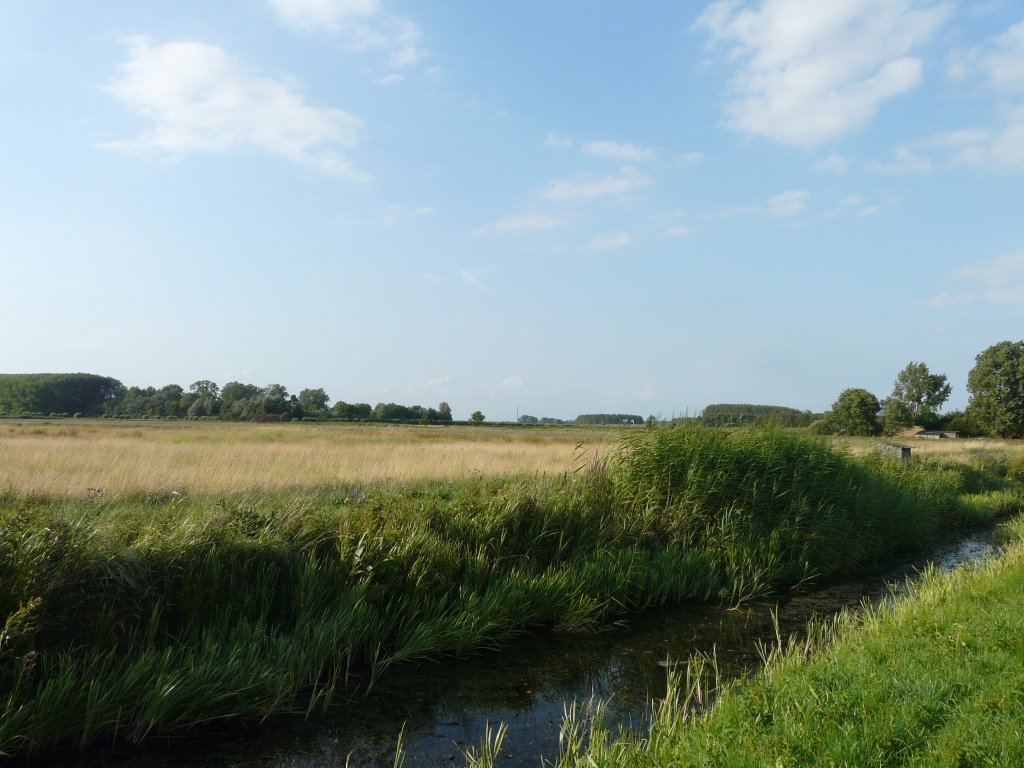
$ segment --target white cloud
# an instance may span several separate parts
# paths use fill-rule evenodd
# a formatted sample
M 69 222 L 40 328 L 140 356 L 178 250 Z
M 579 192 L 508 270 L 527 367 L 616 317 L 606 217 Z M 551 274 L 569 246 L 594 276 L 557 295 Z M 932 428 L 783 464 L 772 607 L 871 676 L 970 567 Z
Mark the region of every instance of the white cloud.
M 638 146 L 628 143 L 622 143 L 606 140 L 584 143 L 581 150 L 586 154 L 599 157 L 611 158 L 628 162 L 640 162 L 654 159 L 658 153 L 652 148 Z
M 431 272 L 427 272 L 422 274 L 423 281 L 435 284 L 439 284 L 443 282 L 442 276 L 436 273 Z
M 289 26 L 302 31 L 313 31 L 319 29 L 335 32 L 339 31 L 356 20 L 371 17 L 377 13 L 379 6 L 378 0 L 266 0 L 282 21 Z
M 1020 22 L 1012 27 L 1006 32 L 988 39 L 984 44 L 964 51 L 955 51 L 949 56 L 948 73 L 955 80 L 963 80 L 976 73 L 981 75 L 989 82 L 990 86 L 1000 91 L 1024 93 L 1024 22 Z
M 686 168 L 695 166 L 702 162 L 706 157 L 703 152 L 694 151 L 677 154 L 674 159 L 677 166 Z
M 829 173 L 840 175 L 845 174 L 852 164 L 852 159 L 838 154 L 831 154 L 815 163 L 811 166 L 811 170 L 818 172 Z
M 506 389 L 522 389 L 525 385 L 525 380 L 522 374 L 515 374 L 507 377 L 502 380 L 500 387 Z
M 813 145 L 854 131 L 869 123 L 882 103 L 916 87 L 922 79 L 922 62 L 908 55 L 928 42 L 953 13 L 953 3 L 915 0 L 835 0 L 813 3 L 802 0 L 765 0 L 755 5 L 745 0 L 716 0 L 707 7 L 694 26 L 708 31 L 713 44 L 727 47 L 730 60 L 742 62 L 730 85 L 734 94 L 725 106 L 726 124 L 736 130 L 793 145 Z
M 865 165 L 866 170 L 872 173 L 887 175 L 901 175 L 927 173 L 931 171 L 933 166 L 931 159 L 918 153 L 912 146 L 901 146 L 894 149 L 894 157 L 891 162 L 885 163 L 878 161 L 873 161 Z
M 460 269 L 458 272 L 459 276 L 466 284 L 483 292 L 486 292 L 490 290 L 489 286 L 484 282 L 484 278 L 493 270 L 489 268 L 483 268 L 474 270 L 466 269 Z
M 294 89 L 294 85 L 283 80 L 251 74 L 221 48 L 192 40 L 155 44 L 142 35 L 126 39 L 130 57 L 118 67 L 118 74 L 102 88 L 127 108 L 151 121 L 150 129 L 134 138 L 107 142 L 103 148 L 153 155 L 174 161 L 194 152 L 222 153 L 242 149 L 255 149 L 275 154 L 322 174 L 366 182 L 371 177 L 355 169 L 344 152 L 357 144 L 363 127 L 359 119 L 342 110 L 311 105 Z
M 395 14 L 383 13 L 377 0 L 266 0 L 284 24 L 300 32 L 308 33 L 320 31 L 339 36 L 348 50 L 352 52 L 379 50 L 386 54 L 390 68 L 401 69 L 414 65 L 422 59 L 423 52 L 420 46 L 422 34 L 418 25 L 410 19 Z
M 550 131 L 545 138 L 544 145 L 545 147 L 555 149 L 569 149 L 573 147 L 575 142 L 570 138 L 560 136 Z
M 503 233 L 518 234 L 548 230 L 556 227 L 561 223 L 559 219 L 547 214 L 537 213 L 527 213 L 507 216 L 500 219 L 494 223 L 474 230 L 473 235 L 478 236 L 493 233 Z
M 404 76 L 394 73 L 392 73 L 376 79 L 374 82 L 379 85 L 385 86 L 398 84 L 404 81 Z
M 966 265 L 952 272 L 952 278 L 960 284 L 961 291 L 941 293 L 921 303 L 926 306 L 939 308 L 983 302 L 990 303 L 1024 303 L 1024 251 L 996 258 L 987 262 Z
M 610 196 L 627 196 L 651 184 L 651 178 L 634 168 L 622 168 L 618 175 L 597 178 L 585 176 L 572 181 L 559 180 L 551 183 L 541 194 L 542 198 L 555 201 L 568 201 L 587 200 Z
M 859 215 L 864 216 L 870 216 L 877 215 L 881 211 L 881 207 L 877 204 L 873 204 L 864 207 L 859 211 Z
M 632 240 L 629 234 L 624 232 L 610 234 L 595 237 L 583 248 L 586 252 L 592 254 L 620 249 L 628 245 Z
M 677 226 L 673 226 L 667 229 L 663 232 L 663 236 L 668 237 L 676 237 L 686 235 L 690 233 L 690 229 L 685 226 L 679 225 Z
M 788 190 L 779 194 L 769 197 L 764 208 L 769 215 L 782 218 L 792 217 L 806 209 L 810 194 L 807 190 Z

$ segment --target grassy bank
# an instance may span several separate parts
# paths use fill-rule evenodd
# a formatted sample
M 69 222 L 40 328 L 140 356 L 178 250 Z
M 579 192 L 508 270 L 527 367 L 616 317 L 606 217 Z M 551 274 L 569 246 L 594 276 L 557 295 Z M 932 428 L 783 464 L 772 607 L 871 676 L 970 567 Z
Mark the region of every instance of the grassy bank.
M 769 652 L 765 669 L 751 679 L 711 691 L 713 665 L 705 659 L 692 662 L 687 673 L 674 673 L 668 698 L 657 707 L 653 724 L 646 736 L 617 738 L 600 724 L 600 712 L 576 713 L 565 726 L 567 750 L 557 764 L 562 768 L 587 765 L 615 768 L 650 766 L 926 766 L 930 768 L 973 766 L 1020 766 L 1024 762 L 1024 522 L 1018 517 L 1009 527 L 1013 542 L 1001 556 L 981 566 L 968 567 L 946 574 L 928 573 L 901 600 L 862 612 L 845 614 L 813 631 L 807 641 Z M 597 719 L 592 733 L 587 734 L 587 714 Z M 716 698 L 709 712 L 704 705 L 712 693 Z
M 497 647 L 523 632 L 543 628 L 590 629 L 620 613 L 664 601 L 740 599 L 814 578 L 839 576 L 920 546 L 950 527 L 979 523 L 1020 504 L 1020 486 L 998 462 L 944 464 L 856 458 L 779 431 L 732 432 L 684 428 L 629 432 L 616 454 L 564 475 L 369 485 L 337 485 L 225 495 L 146 493 L 76 497 L 7 493 L 0 507 L 0 754 L 31 753 L 57 745 L 81 745 L 180 732 L 212 721 L 316 710 L 371 683 L 393 663 Z

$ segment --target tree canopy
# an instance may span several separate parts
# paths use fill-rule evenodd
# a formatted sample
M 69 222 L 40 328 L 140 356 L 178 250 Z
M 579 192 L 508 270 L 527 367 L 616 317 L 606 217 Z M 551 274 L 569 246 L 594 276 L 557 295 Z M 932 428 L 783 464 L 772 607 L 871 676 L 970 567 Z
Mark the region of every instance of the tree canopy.
M 969 373 L 967 388 L 971 395 L 968 411 L 971 421 L 983 431 L 991 435 L 1010 436 L 1024 435 L 1024 341 L 1002 341 L 988 348 L 976 357 L 976 364 Z
M 876 396 L 864 389 L 858 388 L 848 388 L 842 392 L 833 404 L 828 420 L 832 432 L 849 435 L 876 435 L 882 430 L 877 419 L 881 406 Z
M 910 362 L 897 376 L 892 394 L 884 401 L 886 429 L 890 431 L 913 424 L 923 424 L 930 427 L 934 425 L 938 413 L 950 396 L 951 388 L 944 374 L 932 374 L 925 363 Z

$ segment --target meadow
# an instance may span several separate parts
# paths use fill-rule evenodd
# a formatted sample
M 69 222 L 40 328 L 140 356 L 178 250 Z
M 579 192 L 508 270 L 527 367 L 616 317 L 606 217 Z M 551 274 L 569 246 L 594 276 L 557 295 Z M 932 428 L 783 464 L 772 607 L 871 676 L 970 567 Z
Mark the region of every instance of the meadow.
M 0 755 L 35 754 L 52 747 L 144 740 L 223 721 L 318 711 L 370 687 L 394 664 L 497 649 L 528 631 L 592 631 L 621 614 L 655 604 L 692 600 L 736 602 L 814 580 L 840 577 L 920 548 L 956 527 L 983 524 L 1022 506 L 1020 455 L 987 449 L 955 460 L 918 457 L 908 465 L 778 429 L 729 431 L 692 426 L 663 429 L 604 430 L 263 425 L 0 422 L 0 627 Z M 375 451 L 380 463 L 393 453 L 404 458 L 386 472 L 359 453 Z M 339 475 L 348 455 L 350 480 Z M 166 457 L 178 456 L 177 477 Z
M 0 490 L 25 495 L 86 495 L 92 488 L 115 494 L 130 492 L 226 493 L 340 483 L 370 483 L 435 479 L 452 480 L 499 475 L 557 474 L 572 470 L 576 444 L 583 439 L 593 451 L 603 451 L 617 439 L 618 430 L 567 427 L 547 428 L 325 424 L 271 424 L 182 421 L 128 421 L 82 420 L 0 421 Z

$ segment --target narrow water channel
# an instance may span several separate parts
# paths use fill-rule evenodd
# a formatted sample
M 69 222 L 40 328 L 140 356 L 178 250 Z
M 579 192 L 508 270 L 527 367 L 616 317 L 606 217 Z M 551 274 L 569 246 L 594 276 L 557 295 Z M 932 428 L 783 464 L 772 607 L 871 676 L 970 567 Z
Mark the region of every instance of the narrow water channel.
M 579 636 L 548 634 L 524 640 L 511 649 L 473 659 L 416 665 L 395 671 L 369 697 L 335 708 L 330 715 L 307 721 L 286 718 L 267 725 L 233 729 L 218 735 L 159 742 L 140 749 L 94 752 L 81 756 L 55 755 L 44 763 L 95 768 L 339 768 L 378 768 L 391 767 L 398 733 L 403 732 L 407 768 L 465 765 L 462 750 L 481 741 L 487 724 L 506 723 L 509 729 L 502 748 L 502 766 L 538 768 L 542 757 L 552 760 L 557 756 L 559 730 L 566 704 L 595 696 L 606 701 L 611 721 L 637 725 L 643 723 L 652 699 L 665 695 L 666 659 L 683 660 L 695 652 L 715 652 L 720 671 L 727 679 L 758 667 L 758 642 L 771 642 L 775 635 L 772 613 L 776 611 L 782 635 L 799 634 L 813 615 L 826 616 L 868 600 L 884 599 L 894 582 L 901 582 L 931 561 L 942 570 L 989 556 L 994 550 L 991 529 L 969 532 L 928 555 L 858 580 L 820 587 L 774 601 L 751 604 L 735 610 L 690 605 L 651 611 L 595 635 Z

